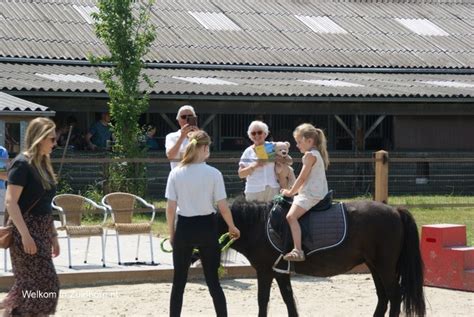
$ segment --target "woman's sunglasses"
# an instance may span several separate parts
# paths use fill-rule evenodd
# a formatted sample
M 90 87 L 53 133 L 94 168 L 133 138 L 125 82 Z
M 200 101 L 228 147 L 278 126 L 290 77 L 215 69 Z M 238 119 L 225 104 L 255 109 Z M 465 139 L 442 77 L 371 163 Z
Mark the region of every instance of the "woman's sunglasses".
M 263 131 L 259 130 L 261 131 L 255 131 L 251 132 L 251 134 L 252 136 L 261 135 L 263 134 Z
M 193 115 L 186 114 L 188 115 L 180 115 L 180 118 L 184 120 L 188 118 L 186 117 L 193 117 Z

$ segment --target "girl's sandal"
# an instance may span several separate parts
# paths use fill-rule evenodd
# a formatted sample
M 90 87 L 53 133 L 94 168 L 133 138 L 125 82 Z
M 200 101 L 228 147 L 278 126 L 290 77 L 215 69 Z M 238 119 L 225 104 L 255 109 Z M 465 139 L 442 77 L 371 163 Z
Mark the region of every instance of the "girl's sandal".
M 293 249 L 282 258 L 287 261 L 300 262 L 305 260 L 305 256 L 303 250 Z

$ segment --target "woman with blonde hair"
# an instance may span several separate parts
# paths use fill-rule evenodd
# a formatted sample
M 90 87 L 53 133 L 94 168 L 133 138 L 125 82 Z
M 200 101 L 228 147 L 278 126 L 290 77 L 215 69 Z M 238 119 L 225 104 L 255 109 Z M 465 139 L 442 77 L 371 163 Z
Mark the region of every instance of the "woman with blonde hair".
M 26 131 L 25 146 L 26 150 L 20 154 L 11 162 L 8 172 L 8 185 L 6 195 L 6 208 L 13 226 L 13 240 L 10 252 L 14 276 L 14 284 L 1 305 L 5 310 L 6 315 L 21 316 L 45 316 L 55 313 L 59 295 L 59 282 L 52 258 L 59 255 L 60 250 L 56 231 L 53 224 L 51 202 L 56 190 L 56 179 L 50 160 L 50 154 L 56 142 L 55 126 L 54 122 L 46 118 L 36 118 L 29 123 Z
M 240 236 L 239 230 L 235 227 L 232 216 L 226 200 L 226 194 L 222 174 L 215 168 L 204 163 L 210 154 L 209 149 L 211 141 L 206 132 L 199 130 L 188 134 L 189 143 L 186 147 L 183 158 L 178 166 L 171 171 L 168 180 L 166 190 L 167 206 L 166 211 L 168 228 L 170 235 L 170 241 L 173 247 L 173 260 L 174 272 L 170 303 L 170 316 L 180 316 L 188 271 L 190 266 L 193 249 L 198 248 L 207 285 L 213 301 L 217 317 L 227 316 L 226 299 L 219 282 L 218 271 L 220 263 L 220 248 L 218 242 L 217 218 L 214 203 L 216 203 L 221 214 L 229 229 L 230 236 L 237 240 Z M 178 217 L 177 224 L 175 230 L 175 221 L 176 213 Z

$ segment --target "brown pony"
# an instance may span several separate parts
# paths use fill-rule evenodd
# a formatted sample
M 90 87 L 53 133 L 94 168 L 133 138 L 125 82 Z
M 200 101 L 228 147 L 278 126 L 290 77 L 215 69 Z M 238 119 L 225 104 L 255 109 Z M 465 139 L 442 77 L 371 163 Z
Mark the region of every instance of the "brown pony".
M 344 273 L 357 265 L 364 263 L 369 267 L 375 284 L 378 302 L 373 316 L 384 316 L 390 301 L 390 316 L 399 316 L 402 301 L 406 315 L 424 316 L 426 312 L 423 290 L 423 265 L 419 248 L 419 238 L 415 220 L 408 210 L 401 208 L 396 208 L 380 203 L 371 201 L 345 202 L 348 226 L 345 240 L 337 247 L 316 252 L 304 261 L 295 263 L 295 273 L 320 277 L 326 277 Z M 259 316 L 266 316 L 272 281 L 276 279 L 282 296 L 287 308 L 289 317 L 298 315 L 294 299 L 289 275 L 273 272 L 272 266 L 280 254 L 273 248 L 267 238 L 265 227 L 272 204 L 248 202 L 238 198 L 233 204 L 231 208 L 235 224 L 241 230 L 241 237 L 231 247 L 246 257 L 257 272 Z M 224 233 L 227 227 L 220 216 L 219 225 L 219 233 Z

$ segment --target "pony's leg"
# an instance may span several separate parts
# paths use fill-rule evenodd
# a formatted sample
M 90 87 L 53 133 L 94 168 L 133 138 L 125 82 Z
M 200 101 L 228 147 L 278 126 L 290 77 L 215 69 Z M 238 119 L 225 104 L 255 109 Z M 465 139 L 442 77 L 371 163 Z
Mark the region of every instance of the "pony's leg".
M 259 270 L 261 271 L 257 271 L 258 291 L 258 300 L 259 310 L 258 317 L 267 317 L 268 304 L 270 296 L 271 285 L 273 280 L 273 275 L 272 271 L 263 271 Z
M 388 297 L 386 296 L 384 284 L 383 284 L 381 279 L 378 274 L 377 271 L 373 265 L 369 264 L 367 264 L 371 272 L 376 289 L 377 296 L 378 298 L 378 302 L 373 316 L 376 317 L 382 317 L 384 316 L 387 309 L 388 303 Z
M 383 279 L 387 295 L 390 301 L 390 306 L 389 317 L 396 317 L 400 315 L 401 297 L 401 292 L 397 277 L 395 272 L 391 273 L 382 274 L 384 275 Z
M 395 264 L 385 263 L 377 266 L 377 272 L 384 287 L 386 296 L 390 302 L 390 306 L 389 317 L 395 317 L 400 315 L 401 296 L 401 292 L 400 287 L 397 276 Z
M 289 317 L 298 316 L 298 314 L 294 297 L 291 284 L 290 275 L 288 274 L 277 274 L 276 277 L 277 282 L 283 299 L 287 307 Z

